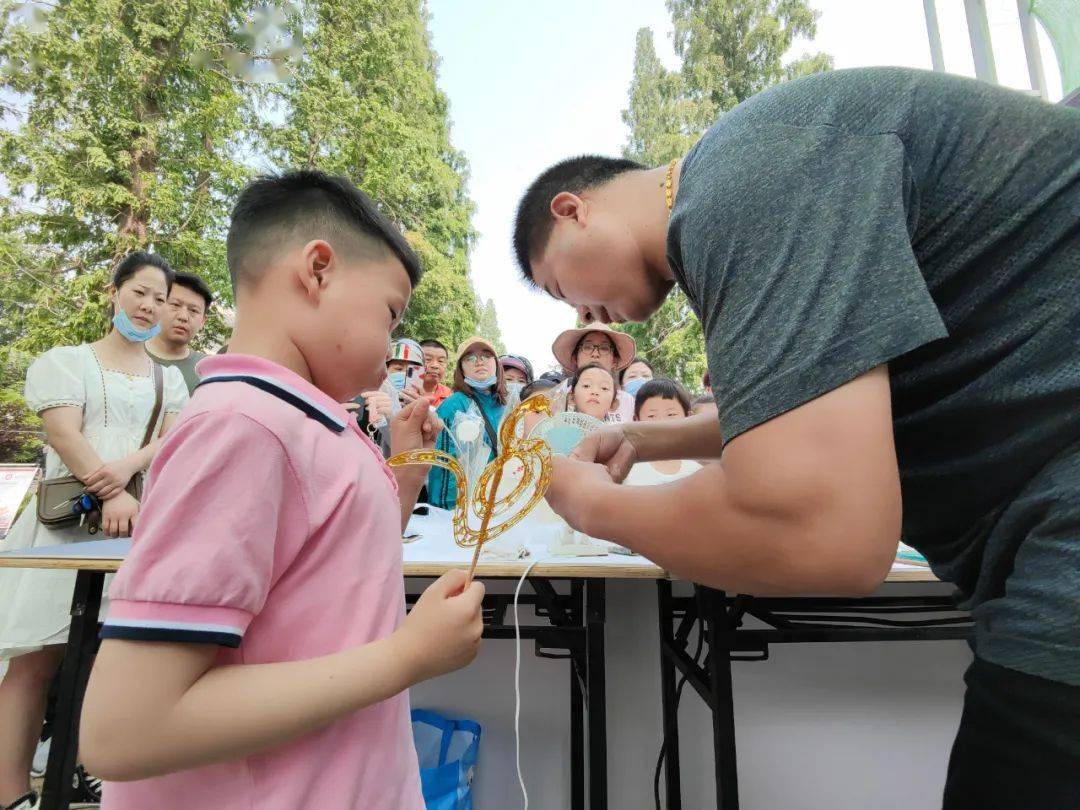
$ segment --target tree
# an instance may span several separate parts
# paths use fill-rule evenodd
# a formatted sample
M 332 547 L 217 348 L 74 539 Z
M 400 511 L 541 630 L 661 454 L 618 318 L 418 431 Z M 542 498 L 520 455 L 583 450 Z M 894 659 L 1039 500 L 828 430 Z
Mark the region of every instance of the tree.
M 801 57 L 785 67 L 782 60 L 796 37 L 814 37 L 817 15 L 806 0 L 668 0 L 667 5 L 673 19 L 675 48 L 682 61 L 679 70 L 667 70 L 657 57 L 651 29 L 638 30 L 628 106 L 621 114 L 630 131 L 623 155 L 650 166 L 662 165 L 682 156 L 719 115 L 760 91 L 781 81 L 832 68 L 832 58 L 821 53 Z M 702 328 L 683 293 L 676 289 L 647 322 L 619 327 L 635 338 L 641 354 L 661 371 L 697 391 L 706 366 Z
M 13 409 L 21 400 L 21 379 L 28 358 L 56 345 L 96 339 L 105 332 L 105 287 L 110 270 L 124 253 L 135 248 L 155 249 L 179 268 L 200 272 L 220 293 L 227 289 L 222 235 L 229 202 L 249 173 L 236 157 L 235 142 L 247 109 L 241 82 L 225 58 L 244 49 L 243 31 L 251 20 L 239 3 L 228 0 L 147 1 L 136 4 L 119 0 L 73 0 L 61 4 L 3 5 L 0 38 L 0 82 L 5 126 L 0 131 L 0 214 L 0 286 L 2 398 Z
M 468 251 L 476 237 L 471 222 L 473 207 L 466 190 L 467 162 L 450 141 L 448 101 L 435 82 L 437 63 L 428 32 L 426 6 L 414 0 L 313 0 L 302 5 L 300 26 L 306 31 L 305 57 L 292 81 L 271 88 L 284 120 L 268 120 L 265 130 L 270 158 L 276 165 L 314 167 L 347 176 L 381 204 L 384 212 L 402 227 L 411 243 L 419 249 L 428 272 L 418 287 L 399 332 L 419 339 L 437 337 L 452 345 L 474 331 L 478 313 L 468 274 Z
M 476 328 L 476 334 L 490 341 L 500 355 L 507 353 L 503 342 L 499 325 L 496 308 L 492 299 L 487 299 L 486 303 L 478 302 L 479 318 Z

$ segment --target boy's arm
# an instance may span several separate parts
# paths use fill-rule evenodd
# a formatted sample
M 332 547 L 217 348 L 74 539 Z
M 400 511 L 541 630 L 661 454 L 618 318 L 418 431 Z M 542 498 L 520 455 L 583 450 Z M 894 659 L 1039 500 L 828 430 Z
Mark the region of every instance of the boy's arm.
M 485 588 L 478 582 L 462 593 L 466 573 L 454 570 L 430 585 L 396 633 L 365 645 L 322 657 L 300 661 L 214 667 L 219 648 L 213 645 L 104 639 L 94 665 L 85 698 L 80 731 L 80 749 L 85 764 L 94 774 L 112 781 L 136 780 L 240 757 L 280 745 L 322 727 L 350 713 L 389 698 L 417 682 L 464 666 L 476 656 L 483 628 L 480 608 Z
M 272 745 L 279 745 L 322 726 L 343 715 L 388 698 L 411 685 L 415 668 L 400 648 L 400 641 L 392 636 L 361 647 L 317 659 L 260 665 L 212 667 L 219 650 L 214 645 L 104 640 L 95 662 L 85 699 L 79 740 L 86 766 L 102 778 L 117 781 L 140 779 L 247 755 Z
M 391 422 L 391 455 L 417 449 L 432 448 L 443 426 L 437 414 L 426 397 L 420 397 L 396 413 Z M 404 534 L 421 489 L 425 484 L 430 469 L 430 465 L 409 465 L 392 469 L 398 484 L 398 493 L 401 506 L 401 530 Z
M 676 575 L 727 591 L 763 595 L 802 593 L 862 594 L 872 591 L 888 574 L 901 532 L 901 495 L 892 428 L 888 371 L 883 365 L 830 392 L 742 434 L 729 444 L 722 460 L 676 482 L 660 486 L 628 487 L 615 484 L 602 466 L 558 458 L 548 499 L 571 525 L 589 535 L 617 542 L 641 553 Z

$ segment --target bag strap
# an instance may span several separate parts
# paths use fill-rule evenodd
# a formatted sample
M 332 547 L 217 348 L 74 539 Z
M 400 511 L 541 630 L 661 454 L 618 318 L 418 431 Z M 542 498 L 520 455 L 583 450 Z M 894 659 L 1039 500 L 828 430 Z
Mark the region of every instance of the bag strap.
M 466 393 L 476 404 L 484 421 L 486 433 L 493 453 L 497 456 L 499 452 L 498 439 L 496 431 L 476 394 L 470 387 L 466 386 L 468 389 Z
M 153 367 L 153 375 L 155 391 L 155 404 L 141 444 L 140 449 L 145 448 L 153 439 L 156 432 L 156 428 L 159 416 L 161 412 L 163 403 L 163 369 L 161 365 L 151 360 Z

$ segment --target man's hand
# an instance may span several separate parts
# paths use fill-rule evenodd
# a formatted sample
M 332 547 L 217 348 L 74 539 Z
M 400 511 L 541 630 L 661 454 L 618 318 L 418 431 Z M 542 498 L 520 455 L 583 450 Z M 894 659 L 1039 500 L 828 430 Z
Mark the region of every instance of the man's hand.
M 390 429 L 390 442 L 392 455 L 411 450 L 428 449 L 434 447 L 436 439 L 443 428 L 443 423 L 435 411 L 431 409 L 429 400 L 425 397 L 420 397 L 414 402 L 401 409 L 392 419 Z
M 588 435 L 577 447 L 570 456 L 571 459 L 605 465 L 612 481 L 622 482 L 638 458 L 637 450 L 623 429 L 623 425 L 612 425 Z
M 121 459 L 105 463 L 84 480 L 85 489 L 103 501 L 113 498 L 126 488 L 136 471 L 128 459 Z
M 595 507 L 594 495 L 597 490 L 612 484 L 612 478 L 605 467 L 599 464 L 580 461 L 570 458 L 554 457 L 551 483 L 545 495 L 552 509 L 566 520 L 569 525 L 578 531 L 589 533 L 586 527 L 591 509 Z

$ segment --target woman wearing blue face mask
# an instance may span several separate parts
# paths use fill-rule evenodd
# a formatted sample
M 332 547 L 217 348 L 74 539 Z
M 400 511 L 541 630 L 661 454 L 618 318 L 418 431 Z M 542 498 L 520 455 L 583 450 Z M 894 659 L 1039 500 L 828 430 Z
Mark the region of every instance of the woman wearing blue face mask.
M 466 340 L 459 346 L 454 367 L 454 392 L 437 410 L 446 427 L 437 440 L 437 449 L 454 454 L 454 447 L 448 431 L 452 429 L 456 416 L 472 407 L 478 409 L 485 421 L 484 438 L 491 450 L 490 458 L 494 458 L 497 445 L 497 430 L 502 418 L 507 398 L 505 375 L 497 359 L 497 353 L 491 343 L 484 338 L 473 337 Z M 433 505 L 444 508 L 453 508 L 457 495 L 456 482 L 453 475 L 440 468 L 433 468 L 428 479 L 429 500 Z
M 161 256 L 137 251 L 127 256 L 116 268 L 109 291 L 111 324 L 106 336 L 94 343 L 53 348 L 37 359 L 26 373 L 25 396 L 28 406 L 41 416 L 47 440 L 44 479 L 74 475 L 101 503 L 101 529 L 105 536 L 128 536 L 137 518 L 140 503 L 124 488 L 147 468 L 160 441 L 189 397 L 179 368 L 162 368 L 161 405 L 148 432 L 158 398 L 153 365 L 143 343 L 155 334 L 175 273 Z M 5 744 L 0 746 L 0 806 L 15 804 L 30 790 L 27 774 L 41 726 L 48 684 L 61 659 L 68 632 L 74 572 L 37 570 L 0 569 L 0 660 L 11 659 L 0 689 L 0 728 L 5 729 Z M 0 544 L 0 551 L 65 544 L 92 538 L 84 526 L 53 528 L 39 523 L 35 497 Z M 79 769 L 78 801 L 93 801 L 97 785 Z M 150 443 L 142 447 L 143 438 L 150 435 Z

